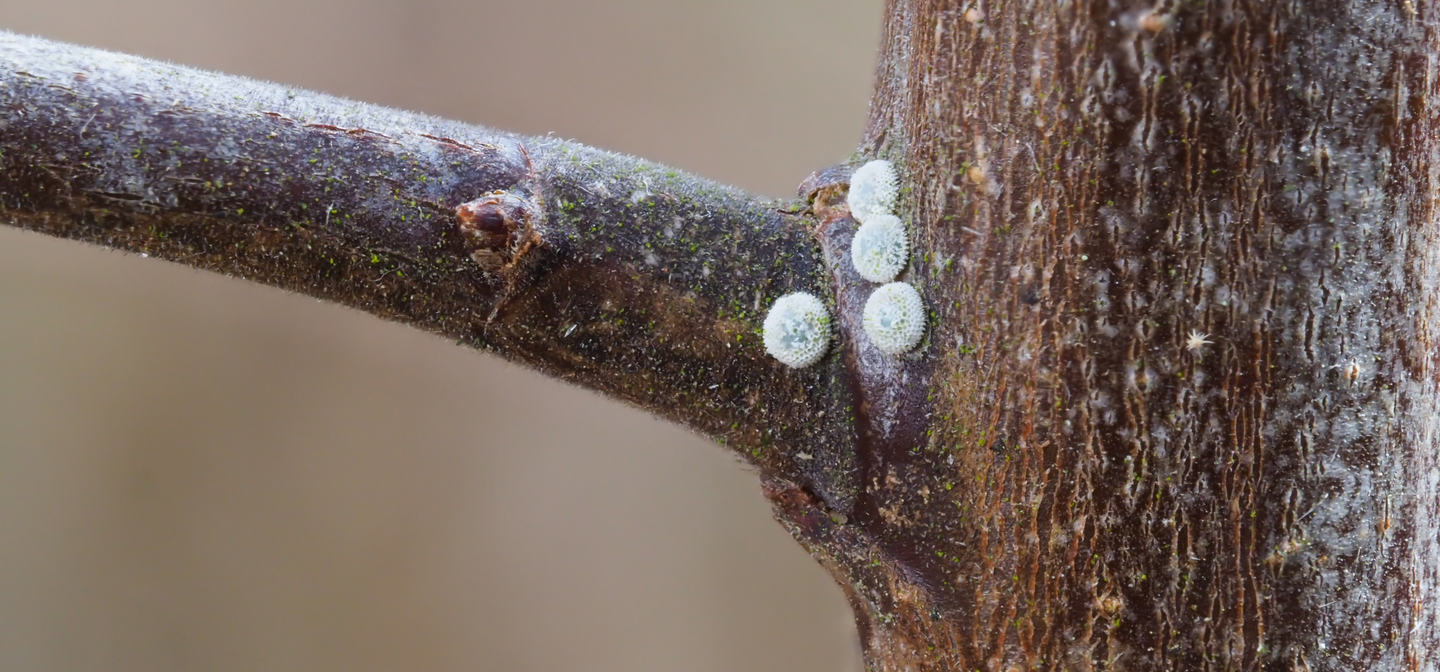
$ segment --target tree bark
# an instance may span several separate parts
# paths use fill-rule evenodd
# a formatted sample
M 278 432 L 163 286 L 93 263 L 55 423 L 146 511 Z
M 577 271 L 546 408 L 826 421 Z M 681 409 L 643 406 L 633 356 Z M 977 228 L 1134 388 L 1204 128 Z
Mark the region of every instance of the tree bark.
M 783 519 L 848 584 L 873 669 L 1435 670 L 1440 664 L 1436 593 L 1440 570 L 1440 467 L 1437 463 L 1434 354 L 1436 263 L 1433 7 L 1406 2 L 1196 3 L 1128 7 L 1105 2 L 969 3 L 950 0 L 892 0 L 863 155 L 888 157 L 904 168 L 904 209 L 919 248 L 909 273 L 933 312 L 929 341 L 918 354 L 878 366 L 863 355 L 848 362 L 861 380 L 859 461 L 863 487 L 848 527 L 812 515 L 800 496 L 778 496 Z M 825 231 L 838 246 L 853 226 L 841 219 Z M 886 424 L 895 413 L 915 423 Z
M 871 119 L 856 161 L 887 157 L 902 171 L 901 209 L 915 250 L 902 279 L 922 291 L 930 315 L 926 340 L 911 354 L 886 356 L 866 338 L 859 317 L 872 288 L 849 264 L 848 165 L 818 172 L 801 187 L 801 203 L 772 204 L 646 163 L 544 138 L 523 138 L 301 92 L 13 36 L 0 37 L 0 215 L 11 224 L 142 252 L 321 296 L 453 337 L 640 405 L 718 438 L 755 465 L 780 521 L 836 576 L 855 610 L 871 670 L 1440 670 L 1440 449 L 1437 445 L 1433 291 L 1437 283 L 1434 7 L 1405 0 L 1267 4 L 1217 0 L 1146 7 L 1077 2 L 990 4 L 952 0 L 890 0 Z M 817 367 L 793 371 L 766 357 L 757 337 L 766 306 L 797 289 L 822 295 L 837 315 L 837 344 Z
M 758 343 L 763 310 L 781 294 L 802 289 L 823 294 L 819 251 L 795 204 L 772 203 L 659 165 L 550 138 L 525 137 L 309 92 L 0 32 L 0 222 L 218 271 L 341 303 L 481 348 L 631 403 L 712 436 L 762 471 L 807 484 L 834 508 L 847 510 L 855 489 L 849 394 L 838 362 L 793 372 L 764 354 Z

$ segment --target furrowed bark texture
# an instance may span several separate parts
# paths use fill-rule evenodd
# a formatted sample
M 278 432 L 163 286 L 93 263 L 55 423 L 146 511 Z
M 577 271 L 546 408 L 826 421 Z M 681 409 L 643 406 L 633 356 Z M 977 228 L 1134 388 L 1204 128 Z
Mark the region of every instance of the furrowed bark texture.
M 274 85 L 0 32 L 0 222 L 214 270 L 338 302 L 493 352 L 640 406 L 717 438 L 764 472 L 800 484 L 838 513 L 849 510 L 856 488 L 853 418 L 845 371 L 835 358 L 800 372 L 766 357 L 758 335 L 765 308 L 780 294 L 802 290 L 824 295 L 828 286 L 819 248 L 802 218 L 740 192 L 654 164 L 550 138 L 528 138 Z
M 781 518 L 850 589 L 872 670 L 1440 670 L 1440 464 L 1436 438 L 1436 112 L 1436 10 L 1429 3 L 1321 0 L 1303 3 L 1220 0 L 1149 5 L 1080 0 L 1042 3 L 892 0 L 864 155 L 894 159 L 907 185 L 901 203 L 918 248 L 906 278 L 921 288 L 933 316 L 927 343 L 907 358 L 876 363 L 853 355 L 848 363 L 866 383 L 859 391 L 861 491 L 848 526 L 819 516 L 799 491 L 770 486 Z M 928 418 L 922 428 L 885 426 L 885 414 Z M 854 226 L 841 214 L 825 234 L 843 237 Z

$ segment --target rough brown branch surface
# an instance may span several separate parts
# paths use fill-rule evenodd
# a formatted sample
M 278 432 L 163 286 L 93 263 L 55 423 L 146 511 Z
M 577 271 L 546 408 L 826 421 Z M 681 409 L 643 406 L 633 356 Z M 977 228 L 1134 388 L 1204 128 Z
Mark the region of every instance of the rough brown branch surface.
M 851 587 L 872 667 L 899 670 L 1435 670 L 1440 667 L 1440 449 L 1436 442 L 1436 163 L 1436 9 L 1413 2 L 988 3 L 953 0 L 892 0 L 864 154 L 888 157 L 904 167 L 906 208 L 920 251 L 907 277 L 923 287 L 934 315 L 928 347 L 914 360 L 903 415 L 927 417 L 920 437 L 859 444 L 865 479 L 852 524 L 865 534 L 841 533 L 793 497 L 778 510 Z M 861 388 L 862 437 L 877 437 L 884 400 Z

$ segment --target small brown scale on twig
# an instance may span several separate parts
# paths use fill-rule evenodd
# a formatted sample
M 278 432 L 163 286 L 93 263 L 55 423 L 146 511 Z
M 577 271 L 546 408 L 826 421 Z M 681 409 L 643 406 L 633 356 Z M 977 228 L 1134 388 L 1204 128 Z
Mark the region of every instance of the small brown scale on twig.
M 529 199 L 508 191 L 496 190 L 456 207 L 456 215 L 459 221 L 459 230 L 470 251 L 471 258 L 487 272 L 496 274 L 513 260 L 522 240 L 533 228 L 536 210 Z
M 801 199 L 809 203 L 816 221 L 822 223 L 841 217 L 848 217 L 850 213 L 846 200 L 850 176 L 853 170 L 848 164 L 840 164 L 817 171 L 808 177 L 799 187 L 798 194 Z

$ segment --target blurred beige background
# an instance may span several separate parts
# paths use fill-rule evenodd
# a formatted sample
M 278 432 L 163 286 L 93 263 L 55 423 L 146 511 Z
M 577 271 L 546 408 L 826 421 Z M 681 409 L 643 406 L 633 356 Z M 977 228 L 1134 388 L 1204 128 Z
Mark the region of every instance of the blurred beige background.
M 753 477 L 714 444 L 627 408 L 414 331 L 308 299 L 170 265 L 0 228 L 0 671 L 218 670 L 823 671 L 859 669 L 848 611 L 832 580 L 772 521 Z M 787 196 L 811 170 L 845 159 L 861 134 L 881 11 L 880 0 L 570 0 L 2 0 L 0 28 L 161 58 L 529 133 L 551 133 L 656 159 L 761 193 Z

